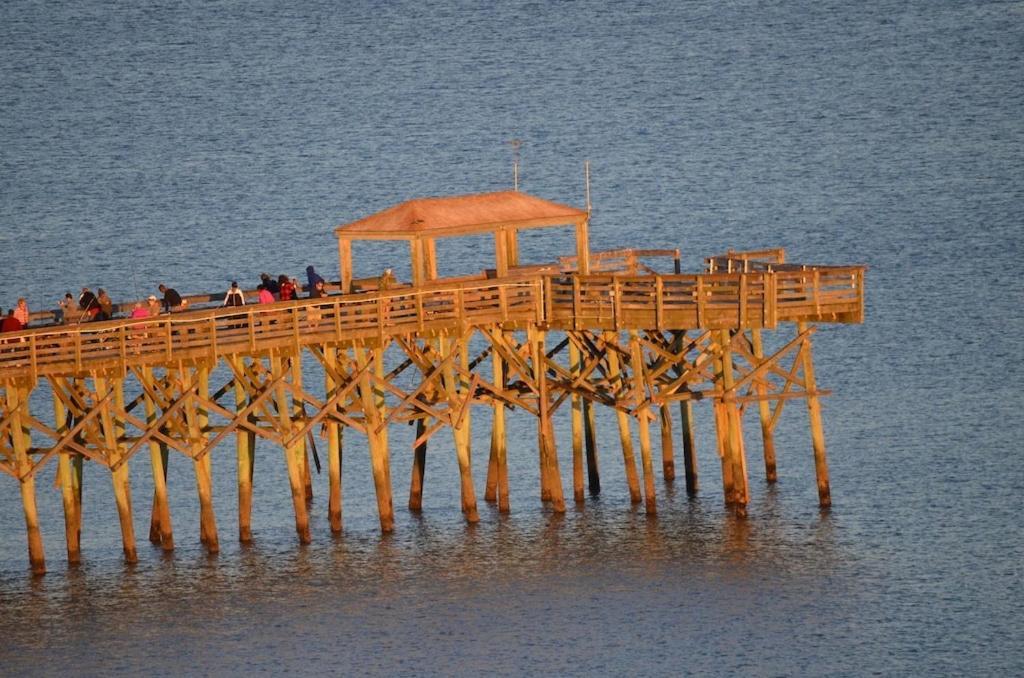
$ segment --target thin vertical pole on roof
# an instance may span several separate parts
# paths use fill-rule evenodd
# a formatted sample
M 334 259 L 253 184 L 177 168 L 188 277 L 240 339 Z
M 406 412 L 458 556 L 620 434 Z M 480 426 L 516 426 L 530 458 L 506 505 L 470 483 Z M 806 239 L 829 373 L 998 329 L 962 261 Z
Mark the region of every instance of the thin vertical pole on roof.
M 591 211 L 590 184 L 590 169 L 589 160 L 584 160 L 585 180 L 585 200 L 586 210 L 589 214 Z
M 513 139 L 508 142 L 512 147 L 513 151 L 513 171 L 514 189 L 517 193 L 519 190 L 519 151 L 522 144 L 522 141 L 518 139 Z

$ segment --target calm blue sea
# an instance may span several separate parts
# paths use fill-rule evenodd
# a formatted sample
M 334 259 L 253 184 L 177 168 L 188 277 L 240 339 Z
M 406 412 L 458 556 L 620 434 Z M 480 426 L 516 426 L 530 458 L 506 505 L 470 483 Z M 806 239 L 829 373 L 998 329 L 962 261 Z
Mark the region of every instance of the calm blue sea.
M 215 497 L 222 552 L 209 558 L 199 546 L 195 480 L 185 458 L 174 458 L 169 478 L 177 548 L 171 557 L 145 542 L 151 481 L 142 456 L 131 469 L 141 562 L 125 568 L 107 472 L 86 469 L 83 567 L 69 571 L 63 561 L 63 520 L 50 466 L 37 486 L 50 574 L 29 577 L 18 485 L 0 477 L 0 673 L 7 675 L 207 674 L 560 675 L 1018 675 L 1024 673 L 1024 532 L 1021 528 L 1024 295 L 1024 3 L 944 0 L 539 2 L 58 2 L 6 0 L 0 11 L 0 308 L 23 296 L 38 310 L 84 285 L 106 288 L 116 300 L 150 294 L 160 282 L 194 293 L 256 282 L 261 271 L 299 275 L 310 263 L 333 278 L 338 266 L 332 228 L 413 197 L 500 190 L 512 186 L 513 139 L 521 141 L 521 188 L 551 200 L 583 205 L 585 160 L 591 166 L 592 247 L 681 248 L 689 271 L 724 249 L 783 246 L 795 262 L 869 265 L 866 324 L 822 327 L 814 340 L 818 382 L 833 391 L 824 408 L 834 507 L 818 511 L 805 407 L 787 407 L 778 435 L 780 483 L 765 485 L 755 419 L 746 422 L 752 494 L 749 519 L 738 521 L 723 509 L 710 409 L 697 407 L 702 488 L 696 499 L 658 481 L 660 515 L 651 521 L 629 504 L 612 416 L 599 417 L 603 494 L 557 517 L 539 502 L 533 431 L 527 418 L 513 417 L 512 514 L 505 518 L 481 501 L 481 523 L 467 528 L 462 518 L 450 435 L 432 439 L 423 516 L 405 511 L 411 430 L 391 433 L 397 531 L 380 538 L 364 443 L 346 436 L 343 537 L 331 538 L 326 519 L 326 476 L 316 477 L 312 545 L 296 546 L 282 454 L 271 446 L 258 448 L 253 545 L 236 544 L 233 449 L 214 455 Z M 405 248 L 357 248 L 357 275 L 407 271 Z M 465 273 L 487 265 L 478 242 L 442 244 L 441 274 Z M 524 235 L 523 259 L 539 262 L 572 250 L 567 234 Z M 474 412 L 474 473 L 482 500 L 490 416 Z M 565 412 L 557 422 L 566 487 L 571 487 Z

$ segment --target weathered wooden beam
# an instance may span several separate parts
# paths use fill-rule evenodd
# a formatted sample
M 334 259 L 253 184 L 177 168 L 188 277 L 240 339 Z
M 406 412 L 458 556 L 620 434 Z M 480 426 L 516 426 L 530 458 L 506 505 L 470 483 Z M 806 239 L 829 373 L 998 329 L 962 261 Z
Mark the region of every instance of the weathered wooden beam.
M 802 362 L 804 378 L 808 392 L 807 399 L 808 414 L 810 422 L 816 477 L 820 507 L 826 508 L 831 506 L 830 485 L 825 443 L 820 404 L 816 391 L 816 383 L 812 352 L 811 338 L 805 335 Z M 801 335 L 806 332 L 806 323 L 798 323 L 797 330 Z

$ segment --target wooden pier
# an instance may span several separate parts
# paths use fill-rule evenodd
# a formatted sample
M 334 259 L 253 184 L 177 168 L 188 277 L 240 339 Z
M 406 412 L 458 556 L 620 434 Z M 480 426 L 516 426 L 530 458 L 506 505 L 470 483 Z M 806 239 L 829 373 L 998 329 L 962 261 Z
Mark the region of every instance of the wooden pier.
M 224 454 L 233 438 L 237 464 L 238 539 L 250 540 L 255 439 L 261 436 L 283 449 L 299 541 L 309 542 L 310 467 L 307 443 L 316 434 L 326 439 L 330 530 L 341 532 L 342 440 L 369 455 L 382 532 L 393 530 L 394 512 L 388 428 L 401 423 L 416 425 L 408 508 L 421 510 L 427 441 L 444 428 L 453 436 L 461 483 L 461 508 L 468 522 L 478 521 L 476 483 L 472 477 L 469 426 L 474 409 L 490 408 L 492 428 L 484 499 L 509 512 L 507 415 L 536 418 L 540 498 L 558 513 L 566 510 L 561 464 L 572 462 L 572 501 L 601 491 L 594 418 L 602 407 L 615 412 L 630 499 L 657 513 L 652 425 L 661 426 L 661 472 L 666 482 L 675 479 L 674 420 L 679 426 L 686 491 L 697 492 L 699 480 L 693 435 L 693 405 L 702 399 L 712 402 L 725 503 L 744 515 L 749 495 L 742 423 L 748 406 L 758 411 L 767 482 L 777 479 L 773 432 L 788 400 L 803 399 L 808 411 L 820 506 L 831 504 L 826 451 L 812 353 L 812 336 L 817 323 L 860 323 L 864 313 L 864 267 L 789 265 L 781 250 L 735 253 L 706 258 L 706 272 L 681 273 L 678 251 L 590 252 L 587 212 L 513 192 L 412 201 L 338 229 L 342 294 L 270 304 L 192 310 L 146 318 L 40 328 L 0 336 L 0 469 L 16 480 L 22 494 L 30 564 L 35 573 L 46 572 L 34 483 L 47 464 L 54 462 L 63 500 L 68 561 L 80 560 L 82 463 L 94 462 L 109 468 L 127 562 L 137 560 L 128 465 L 146 450 L 154 481 L 149 538 L 169 551 L 175 546 L 165 476 L 172 451 L 192 461 L 200 510 L 200 540 L 212 552 L 220 542 L 212 500 L 211 453 Z M 352 275 L 351 240 L 396 239 L 409 241 L 413 279 L 406 285 L 385 277 L 362 293 Z M 477 275 L 438 280 L 435 239 L 482 233 L 494 234 L 495 267 Z M 517 235 L 525 228 L 574 227 L 577 252 L 551 264 L 520 266 Z M 571 409 L 571 450 L 557 450 L 552 419 L 563 406 Z M 317 362 L 324 383 L 303 383 L 304 361 Z M 763 331 L 784 333 L 774 350 L 766 352 Z M 668 273 L 644 263 L 657 258 L 673 262 Z M 633 449 L 633 426 L 638 432 L 639 450 Z

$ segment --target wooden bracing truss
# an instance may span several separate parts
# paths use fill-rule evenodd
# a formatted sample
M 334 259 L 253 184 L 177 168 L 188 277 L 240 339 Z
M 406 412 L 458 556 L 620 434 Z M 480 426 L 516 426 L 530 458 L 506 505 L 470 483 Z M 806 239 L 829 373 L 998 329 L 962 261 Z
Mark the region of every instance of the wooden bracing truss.
M 543 322 L 475 325 L 355 341 L 282 346 L 258 352 L 199 357 L 170 364 L 138 364 L 126 369 L 48 377 L 38 383 L 26 378 L 0 380 L 0 471 L 20 481 L 24 503 L 31 561 L 36 572 L 45 568 L 35 511 L 34 480 L 51 461 L 57 460 L 57 481 L 63 495 L 69 561 L 78 561 L 83 462 L 96 463 L 110 470 L 127 560 L 136 560 L 127 466 L 140 452 L 148 451 L 154 479 L 150 540 L 172 550 L 173 534 L 167 500 L 166 469 L 173 452 L 188 458 L 194 466 L 201 510 L 200 539 L 212 552 L 219 546 L 211 495 L 211 453 L 221 453 L 233 437 L 238 459 L 239 539 L 249 540 L 255 439 L 263 438 L 284 450 L 300 542 L 310 541 L 307 500 L 312 494 L 310 463 L 322 467 L 316 440 L 326 440 L 331 530 L 341 532 L 341 474 L 343 433 L 348 428 L 366 437 L 382 531 L 393 530 L 392 486 L 387 433 L 392 424 L 416 425 L 409 508 L 421 509 L 426 446 L 442 428 L 452 432 L 460 473 L 462 510 L 469 522 L 479 520 L 470 461 L 469 421 L 475 405 L 492 409 L 492 434 L 484 498 L 509 511 L 506 415 L 516 411 L 536 418 L 542 499 L 557 513 L 566 509 L 552 419 L 567 403 L 571 408 L 573 498 L 583 501 L 585 475 L 591 494 L 601 491 L 593 416 L 599 405 L 611 409 L 618 420 L 625 474 L 632 502 L 644 502 L 648 513 L 657 512 L 649 425 L 660 420 L 664 479 L 676 476 L 671 430 L 675 406 L 680 413 L 687 491 L 698 491 L 692 404 L 707 399 L 713 403 L 726 502 L 742 512 L 749 498 L 741 421 L 749 406 L 759 411 L 768 481 L 776 478 L 773 433 L 788 400 L 805 399 L 810 411 L 820 502 L 829 505 L 828 481 L 818 399 L 811 356 L 812 328 L 798 322 L 795 336 L 766 356 L 759 329 L 665 330 L 554 330 Z M 31 411 L 35 390 L 49 390 L 52 411 L 45 416 Z M 302 362 L 312 360 L 324 384 L 303 384 Z M 630 422 L 639 427 L 639 475 Z

